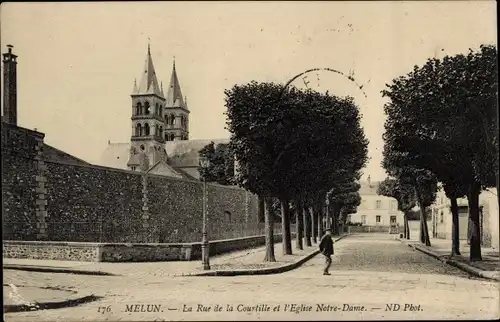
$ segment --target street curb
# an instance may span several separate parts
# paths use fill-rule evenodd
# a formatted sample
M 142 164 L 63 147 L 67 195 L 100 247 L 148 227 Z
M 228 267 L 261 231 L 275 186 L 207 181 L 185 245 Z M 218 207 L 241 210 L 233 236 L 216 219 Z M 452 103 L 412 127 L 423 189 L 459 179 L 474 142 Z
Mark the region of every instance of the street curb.
M 21 304 L 16 304 L 4 305 L 4 313 L 9 313 L 30 311 L 34 311 L 63 308 L 71 307 L 101 299 L 103 297 L 96 296 L 92 294 L 81 297 L 71 298 L 62 301 L 44 302 L 34 302 L 33 305 Z
M 447 255 L 439 255 L 419 245 L 408 244 L 408 246 L 432 257 L 446 264 L 453 266 L 474 276 L 483 278 L 491 280 L 500 281 L 500 276 L 495 275 L 495 274 L 488 271 L 485 271 L 467 264 L 451 259 L 444 257 Z
M 101 271 L 95 271 L 75 269 L 61 268 L 56 267 L 38 266 L 32 265 L 10 264 L 4 264 L 2 269 L 18 270 L 29 271 L 40 272 L 57 273 L 74 274 L 81 275 L 116 276 L 121 276 L 119 275 Z
M 276 267 L 267 268 L 251 269 L 227 270 L 218 270 L 206 272 L 196 273 L 189 273 L 174 275 L 175 277 L 198 276 L 232 276 L 255 275 L 265 275 L 278 274 L 286 272 L 294 269 L 300 266 L 321 252 L 318 250 L 314 251 L 295 262 Z M 345 237 L 349 236 L 351 234 L 346 234 L 335 239 L 334 242 L 338 241 Z

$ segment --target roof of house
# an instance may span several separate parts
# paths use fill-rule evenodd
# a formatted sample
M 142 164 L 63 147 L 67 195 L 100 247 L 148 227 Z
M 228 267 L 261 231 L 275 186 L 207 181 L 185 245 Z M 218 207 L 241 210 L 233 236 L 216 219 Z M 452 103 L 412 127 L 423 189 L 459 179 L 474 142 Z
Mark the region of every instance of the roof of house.
M 366 181 L 361 181 L 359 182 L 361 186 L 359 191 L 360 195 L 377 195 L 377 189 L 380 183 L 379 181 L 370 181 L 370 183 L 369 183 Z
M 91 164 L 87 162 L 70 154 L 44 143 L 43 152 L 43 156 L 45 160 L 58 162 L 58 161 L 75 164 L 80 165 L 89 165 Z

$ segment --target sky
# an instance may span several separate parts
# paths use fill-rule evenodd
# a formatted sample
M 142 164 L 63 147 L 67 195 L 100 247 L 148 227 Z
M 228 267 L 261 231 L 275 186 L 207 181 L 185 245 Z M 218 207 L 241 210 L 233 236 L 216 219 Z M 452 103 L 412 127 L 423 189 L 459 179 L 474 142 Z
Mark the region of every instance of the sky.
M 363 172 L 374 180 L 383 180 L 386 175 L 381 167 L 384 125 L 383 98 L 380 92 L 392 79 L 410 72 L 414 65 L 421 65 L 429 58 L 468 52 L 469 48 L 477 49 L 481 44 L 496 44 L 496 7 L 494 1 L 334 2 L 243 2 L 208 2 L 199 2 L 2 3 L 0 14 L 2 52 L 6 52 L 6 44 L 12 44 L 18 57 L 18 125 L 45 133 L 46 143 L 92 163 L 98 163 L 109 141 L 116 143 L 130 142 L 132 105 L 130 96 L 135 78 L 140 78 L 149 42 L 157 76 L 166 89 L 170 78 L 174 56 L 183 94 L 187 96 L 190 112 L 190 139 L 213 139 L 230 137 L 225 126 L 224 90 L 251 81 L 285 83 L 294 76 L 311 68 L 331 68 L 353 76 L 357 83 L 363 86 L 362 91 L 345 77 L 332 73 L 310 74 L 308 86 L 342 96 L 353 96 L 363 116 L 362 125 L 369 140 L 369 162 Z M 299 79 L 292 84 L 304 88 L 303 80 Z

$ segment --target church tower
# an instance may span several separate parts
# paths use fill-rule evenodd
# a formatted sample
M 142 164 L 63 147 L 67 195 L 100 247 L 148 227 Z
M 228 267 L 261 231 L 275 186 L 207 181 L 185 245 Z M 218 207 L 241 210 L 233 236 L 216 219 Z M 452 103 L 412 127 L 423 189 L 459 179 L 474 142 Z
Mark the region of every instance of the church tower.
M 164 116 L 166 127 L 164 137 L 166 141 L 189 140 L 189 111 L 187 107 L 187 98 L 183 97 L 179 81 L 176 70 L 175 60 L 174 59 L 170 83 L 167 94 Z
M 159 86 L 150 51 L 150 46 L 148 43 L 148 51 L 139 87 L 135 80 L 132 96 L 132 133 L 131 140 L 130 157 L 127 165 L 130 170 L 137 170 L 146 171 L 160 160 L 168 160 L 164 146 L 165 140 L 165 132 L 166 124 L 163 116 L 165 109 L 165 99 L 162 87 Z

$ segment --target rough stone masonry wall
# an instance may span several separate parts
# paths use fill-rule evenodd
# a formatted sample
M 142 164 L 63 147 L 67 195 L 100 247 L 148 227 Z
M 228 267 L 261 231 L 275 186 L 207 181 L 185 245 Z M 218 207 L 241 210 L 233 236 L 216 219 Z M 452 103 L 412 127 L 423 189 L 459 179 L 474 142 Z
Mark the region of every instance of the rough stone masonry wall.
M 137 242 L 197 242 L 201 240 L 202 218 L 202 182 L 173 178 L 110 168 L 49 161 L 43 157 L 43 134 L 14 126 L 5 132 L 2 126 L 2 194 L 3 200 L 4 240 L 31 240 L 132 243 Z M 256 197 L 239 188 L 208 184 L 208 203 L 209 237 L 213 240 L 257 235 L 263 233 L 263 225 L 257 223 L 257 206 Z
M 35 159 L 38 154 L 37 148 L 39 140 L 43 140 L 44 134 L 8 124 L 2 122 L 1 134 L 2 144 L 2 208 L 3 230 L 3 239 L 21 239 L 34 240 L 38 238 L 39 230 L 37 226 L 37 218 L 36 207 L 37 195 L 36 190 L 38 186 L 36 179 L 38 175 L 38 161 Z

